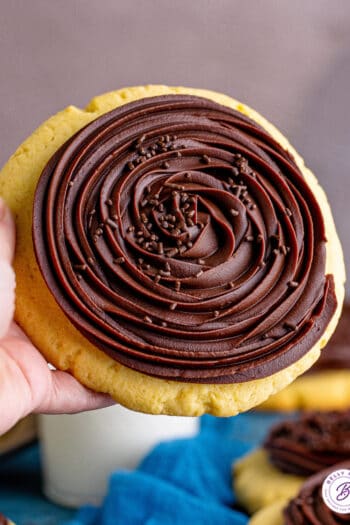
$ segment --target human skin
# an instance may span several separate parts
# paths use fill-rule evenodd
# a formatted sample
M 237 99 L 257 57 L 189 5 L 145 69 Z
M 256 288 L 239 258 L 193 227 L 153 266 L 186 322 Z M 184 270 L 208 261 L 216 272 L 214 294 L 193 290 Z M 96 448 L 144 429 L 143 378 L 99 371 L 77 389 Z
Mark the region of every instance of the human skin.
M 0 415 L 0 435 L 7 431 L 20 419 L 31 413 L 45 413 L 49 414 L 74 413 L 106 407 L 116 403 L 107 395 L 93 392 L 83 386 L 72 376 L 66 372 L 50 369 L 45 359 L 29 340 L 13 319 L 15 304 L 15 276 L 11 264 L 15 248 L 15 230 L 14 223 L 9 210 L 0 197 Z

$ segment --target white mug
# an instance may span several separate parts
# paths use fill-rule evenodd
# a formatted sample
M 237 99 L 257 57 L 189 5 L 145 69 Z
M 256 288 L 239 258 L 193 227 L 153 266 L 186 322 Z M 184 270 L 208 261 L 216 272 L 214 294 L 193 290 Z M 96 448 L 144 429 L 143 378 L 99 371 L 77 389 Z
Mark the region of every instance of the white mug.
M 41 450 L 43 470 L 43 489 L 46 496 L 57 504 L 74 507 L 89 503 L 99 504 L 106 492 L 109 475 L 117 469 L 134 469 L 145 455 L 160 441 L 181 437 L 191 437 L 198 431 L 198 418 L 141 414 L 118 405 L 107 408 L 73 415 L 43 415 L 39 417 L 39 433 L 41 440 Z

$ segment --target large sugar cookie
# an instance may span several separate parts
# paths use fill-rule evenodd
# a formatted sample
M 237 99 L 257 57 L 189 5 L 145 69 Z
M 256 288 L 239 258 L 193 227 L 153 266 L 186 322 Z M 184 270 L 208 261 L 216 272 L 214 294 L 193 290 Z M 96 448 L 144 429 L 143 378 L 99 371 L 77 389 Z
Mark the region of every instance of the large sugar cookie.
M 257 112 L 229 97 L 209 91 L 161 86 L 126 88 L 93 99 L 84 111 L 71 106 L 46 121 L 22 144 L 3 169 L 0 176 L 0 192 L 15 214 L 18 235 L 15 263 L 17 282 L 16 320 L 49 361 L 94 390 L 110 393 L 120 404 L 143 412 L 185 415 L 213 414 L 226 417 L 251 408 L 291 382 L 313 364 L 336 327 L 343 299 L 344 267 L 341 249 L 326 198 L 316 179 L 284 137 Z M 35 257 L 32 234 L 35 191 L 34 224 Z

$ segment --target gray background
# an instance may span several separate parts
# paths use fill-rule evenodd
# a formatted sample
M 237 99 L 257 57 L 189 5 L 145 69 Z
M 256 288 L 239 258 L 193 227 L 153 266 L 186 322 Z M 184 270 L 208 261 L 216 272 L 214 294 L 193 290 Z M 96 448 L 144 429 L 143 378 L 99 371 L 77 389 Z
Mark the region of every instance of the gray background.
M 280 127 L 304 156 L 327 190 L 345 250 L 348 268 L 350 268 L 350 237 L 348 224 L 350 201 L 349 167 L 350 155 L 350 0 L 342 0 L 91 0 L 0 0 L 0 126 L 1 134 L 0 165 L 4 162 L 22 140 L 48 116 L 69 104 L 83 107 L 93 95 L 125 86 L 152 83 L 205 87 L 225 92 L 253 106 Z

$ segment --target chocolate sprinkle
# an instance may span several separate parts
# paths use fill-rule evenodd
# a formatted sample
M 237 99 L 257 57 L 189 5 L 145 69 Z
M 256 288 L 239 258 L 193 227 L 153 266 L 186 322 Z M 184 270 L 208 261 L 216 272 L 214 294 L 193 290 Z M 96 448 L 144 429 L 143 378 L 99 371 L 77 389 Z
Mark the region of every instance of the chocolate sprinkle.
M 113 263 L 117 264 L 121 264 L 125 263 L 125 258 L 123 257 L 120 257 L 113 259 Z

